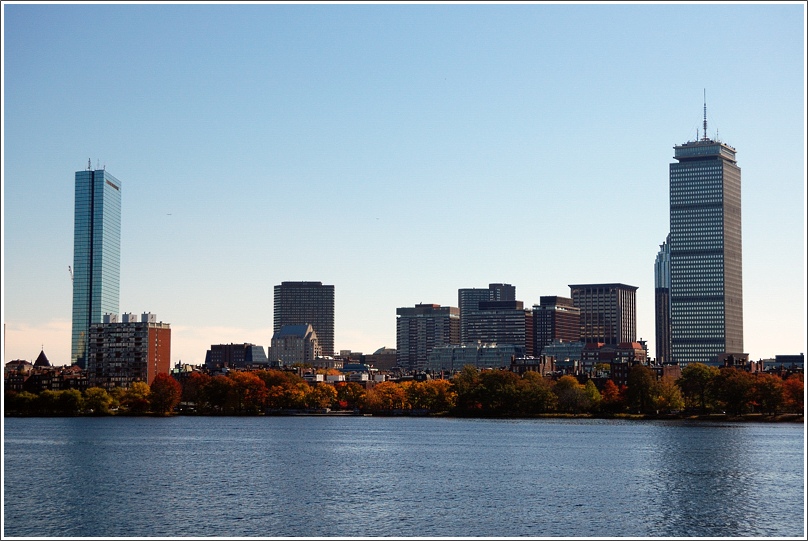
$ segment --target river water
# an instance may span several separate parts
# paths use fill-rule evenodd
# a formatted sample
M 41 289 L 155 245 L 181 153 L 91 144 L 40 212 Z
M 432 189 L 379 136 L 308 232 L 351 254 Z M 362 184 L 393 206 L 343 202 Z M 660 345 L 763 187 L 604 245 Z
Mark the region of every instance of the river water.
M 4 537 L 413 537 L 801 537 L 805 536 L 804 428 L 803 424 L 709 423 L 678 421 L 621 421 L 582 419 L 496 420 L 317 416 L 290 417 L 54 418 L 4 418 Z

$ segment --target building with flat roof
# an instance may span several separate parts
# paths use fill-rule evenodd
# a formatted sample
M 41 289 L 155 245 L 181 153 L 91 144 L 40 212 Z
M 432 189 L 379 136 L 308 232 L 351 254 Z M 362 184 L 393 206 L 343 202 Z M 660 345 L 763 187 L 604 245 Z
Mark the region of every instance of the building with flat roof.
M 539 305 L 533 305 L 533 320 L 534 324 L 533 341 L 533 355 L 540 356 L 546 346 L 554 342 L 574 342 L 580 340 L 580 309 L 575 306 L 571 298 L 556 296 L 541 296 Z
M 580 332 L 581 340 L 586 343 L 602 343 L 612 345 L 616 345 L 623 342 L 636 342 L 636 293 L 637 287 L 618 283 L 569 285 L 574 306 L 580 310 Z
M 217 371 L 224 368 L 233 369 L 243 369 L 251 367 L 261 367 L 265 368 L 269 366 L 269 360 L 262 346 L 249 343 L 241 343 L 239 344 L 231 343 L 229 344 L 223 344 L 211 345 L 210 349 L 206 352 L 205 363 L 206 369 L 210 371 Z
M 437 304 L 418 304 L 413 307 L 407 307 L 397 308 L 396 333 L 397 337 L 396 352 L 396 358 L 397 366 L 405 370 L 416 371 L 422 371 L 427 369 L 429 355 L 434 347 L 459 343 L 460 335 L 460 322 L 459 309 L 455 307 L 441 306 Z
M 75 191 L 73 265 L 71 269 L 73 293 L 72 314 L 71 364 L 77 364 L 84 369 L 87 365 L 87 343 L 89 330 L 92 325 L 100 324 L 105 313 L 119 313 L 121 221 L 121 182 L 103 169 L 92 170 L 89 163 L 87 170 L 75 172 Z
M 460 339 L 461 343 L 477 340 L 469 335 L 468 330 L 470 318 L 474 312 L 478 311 L 480 302 L 495 301 L 515 301 L 515 286 L 510 284 L 498 283 L 492 283 L 486 288 L 462 288 L 458 290 L 458 303 L 460 318 Z
M 274 287 L 274 309 L 273 332 L 278 333 L 283 326 L 311 324 L 317 336 L 323 356 L 334 356 L 335 352 L 334 345 L 334 285 L 324 285 L 320 282 L 300 282 L 286 281 Z
M 89 385 L 111 389 L 115 387 L 129 388 L 135 381 L 141 381 L 150 385 L 158 373 L 169 374 L 171 369 L 170 359 L 171 351 L 171 331 L 169 323 L 157 322 L 155 314 L 143 313 L 139 321 L 133 314 L 123 314 L 122 320 L 118 322 L 117 314 L 105 314 L 102 323 L 92 325 L 89 330 L 89 338 L 87 344 L 87 377 Z

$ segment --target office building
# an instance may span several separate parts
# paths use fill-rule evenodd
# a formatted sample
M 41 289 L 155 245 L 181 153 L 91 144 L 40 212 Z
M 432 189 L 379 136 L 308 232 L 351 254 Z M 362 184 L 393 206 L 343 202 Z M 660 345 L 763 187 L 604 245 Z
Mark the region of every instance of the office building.
M 510 284 L 498 283 L 491 283 L 488 288 L 462 288 L 458 290 L 458 303 L 460 318 L 460 336 L 461 344 L 472 340 L 468 334 L 469 317 L 474 312 L 478 310 L 480 302 L 493 301 L 515 301 L 515 286 Z
M 324 356 L 334 356 L 334 285 L 324 285 L 320 282 L 294 282 L 288 281 L 274 287 L 274 311 L 273 332 L 278 333 L 282 327 L 289 325 L 300 325 L 311 324 L 316 334 Z
M 585 343 L 602 343 L 610 345 L 636 341 L 636 293 L 637 287 L 618 283 L 601 284 L 570 285 L 572 304 L 580 310 L 580 339 Z
M 499 301 L 479 301 L 478 309 L 467 313 L 466 317 L 467 343 L 490 343 L 515 345 L 524 349 L 526 340 L 526 314 L 522 301 L 511 300 Z
M 136 381 L 152 383 L 157 374 L 170 374 L 171 334 L 170 324 L 156 321 L 156 315 L 149 313 L 143 313 L 139 321 L 134 314 L 123 314 L 122 320 L 118 322 L 117 314 L 104 314 L 102 323 L 90 325 L 87 349 L 87 375 L 90 386 L 97 386 L 109 389 L 116 387 L 128 388 Z
M 284 367 L 295 365 L 307 365 L 311 366 L 315 359 L 322 356 L 322 348 L 319 342 L 318 336 L 312 325 L 307 323 L 299 325 L 285 325 L 273 335 L 270 350 L 270 360 L 272 365 Z
M 418 304 L 413 307 L 407 307 L 397 308 L 396 332 L 397 336 L 396 358 L 397 366 L 405 370 L 416 371 L 427 370 L 430 351 L 435 347 L 451 344 L 458 344 L 460 339 L 460 323 L 459 308 L 455 307 L 441 306 L 437 304 Z
M 736 150 L 723 142 L 707 137 L 706 105 L 703 138 L 674 147 L 676 163 L 670 163 L 670 284 L 671 360 L 683 367 L 692 362 L 717 363 L 722 354 L 742 355 L 744 349 L 743 334 L 741 197 L 741 171 L 736 162 Z
M 671 362 L 670 342 L 671 338 L 670 333 L 671 326 L 670 319 L 670 234 L 661 246 L 657 255 L 654 267 L 655 295 L 655 339 L 656 359 L 657 363 L 664 363 Z
M 580 340 L 580 309 L 575 307 L 572 299 L 558 296 L 540 296 L 540 304 L 533 306 L 534 331 L 533 336 L 533 355 L 540 356 L 546 346 L 554 342 L 574 342 Z
M 523 358 L 525 351 L 523 347 L 513 344 L 465 343 L 439 346 L 434 347 L 429 354 L 428 367 L 433 372 L 447 371 L 451 373 L 457 372 L 467 365 L 473 366 L 478 369 L 498 369 L 509 368 L 514 358 Z
M 207 352 L 205 359 L 205 366 L 208 371 L 218 371 L 224 368 L 233 369 L 243 369 L 252 367 L 267 368 L 269 364 L 268 358 L 262 346 L 249 343 L 238 344 L 233 343 L 213 345 Z
M 74 247 L 73 264 L 71 270 L 73 286 L 71 364 L 78 364 L 81 368 L 86 368 L 88 335 L 91 325 L 102 323 L 104 313 L 119 313 L 121 217 L 121 182 L 103 169 L 92 170 L 88 164 L 88 170 L 75 172 Z

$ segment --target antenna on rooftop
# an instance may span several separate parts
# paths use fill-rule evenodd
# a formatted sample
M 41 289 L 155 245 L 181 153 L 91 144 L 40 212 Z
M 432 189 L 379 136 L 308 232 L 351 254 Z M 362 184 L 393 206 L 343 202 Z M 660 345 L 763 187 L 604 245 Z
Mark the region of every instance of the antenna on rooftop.
M 91 160 L 92 159 L 88 158 L 88 165 L 87 170 L 90 171 L 91 169 Z
M 704 90 L 704 105 L 703 122 L 704 140 L 707 140 L 707 127 L 706 106 L 706 87 Z

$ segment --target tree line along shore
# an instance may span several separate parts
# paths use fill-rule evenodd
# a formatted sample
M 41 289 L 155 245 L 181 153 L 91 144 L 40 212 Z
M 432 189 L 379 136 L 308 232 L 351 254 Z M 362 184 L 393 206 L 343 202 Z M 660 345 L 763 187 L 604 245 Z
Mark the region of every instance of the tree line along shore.
M 126 389 L 93 387 L 83 390 L 46 390 L 38 393 L 6 391 L 4 397 L 4 416 L 146 415 L 259 415 L 313 413 L 392 415 L 442 415 L 464 417 L 508 418 L 554 416 L 581 416 L 635 418 L 745 419 L 802 421 L 804 409 L 803 375 L 799 372 L 785 377 L 767 373 L 752 374 L 737 368 L 719 368 L 696 363 L 683 368 L 680 378 L 656 378 L 652 370 L 642 365 L 632 366 L 626 386 L 607 380 L 598 387 L 591 379 L 583 383 L 570 374 L 553 379 L 529 371 L 521 375 L 505 370 L 482 370 L 467 366 L 449 379 L 433 379 L 422 381 L 385 381 L 368 388 L 355 382 L 309 384 L 295 372 L 278 370 L 232 371 L 222 376 L 193 372 L 180 381 L 167 374 L 159 374 L 151 384 L 136 382 Z

